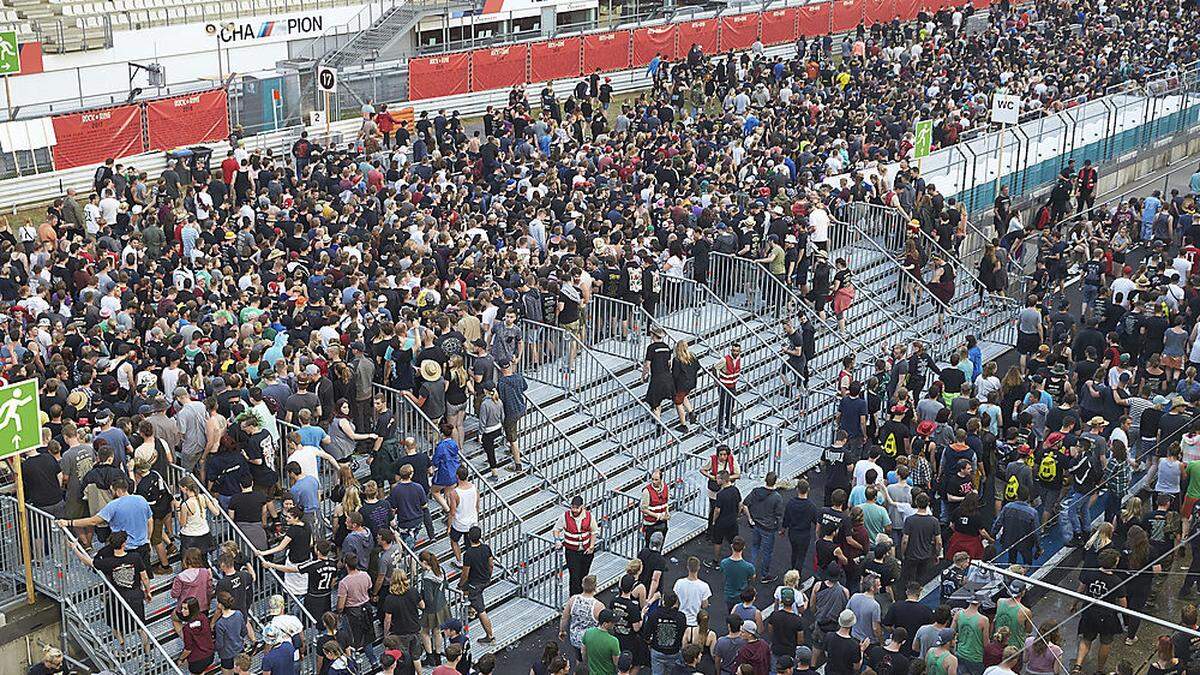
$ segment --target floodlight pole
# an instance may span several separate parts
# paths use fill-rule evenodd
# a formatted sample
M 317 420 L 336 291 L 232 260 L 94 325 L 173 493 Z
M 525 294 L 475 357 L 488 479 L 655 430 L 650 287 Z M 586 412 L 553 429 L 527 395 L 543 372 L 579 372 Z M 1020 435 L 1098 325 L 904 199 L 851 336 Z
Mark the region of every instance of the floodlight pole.
M 982 561 L 972 561 L 971 565 L 983 570 L 1010 578 L 1020 580 L 1026 583 L 1043 589 L 1060 593 L 1076 600 L 1118 612 L 1176 631 L 1182 632 L 1195 637 L 1200 637 L 1200 630 L 1182 625 L 1102 600 L 1089 597 L 1072 589 L 1056 585 Z

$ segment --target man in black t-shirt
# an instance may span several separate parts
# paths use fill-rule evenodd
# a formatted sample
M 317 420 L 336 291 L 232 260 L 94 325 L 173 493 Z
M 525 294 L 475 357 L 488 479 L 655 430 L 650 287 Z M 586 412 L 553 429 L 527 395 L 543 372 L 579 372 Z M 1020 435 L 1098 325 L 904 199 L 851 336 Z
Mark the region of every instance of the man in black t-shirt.
M 232 599 L 233 604 L 232 608 L 247 614 L 249 609 L 251 595 L 253 588 L 253 577 L 246 569 L 238 570 L 234 556 L 230 552 L 221 555 L 218 561 L 218 567 L 220 574 L 215 587 L 216 593 L 227 592 Z M 247 627 L 250 632 L 250 639 L 254 641 L 253 630 L 248 621 Z
M 463 553 L 462 571 L 459 586 L 466 596 L 471 607 L 475 612 L 485 633 L 485 637 L 478 641 L 483 644 L 494 643 L 492 625 L 487 613 L 483 598 L 484 589 L 491 583 L 494 561 L 492 551 L 489 546 L 481 541 L 481 529 L 477 525 L 471 527 L 467 534 L 468 547 Z
M 667 560 L 661 553 L 664 541 L 664 536 L 662 532 L 653 532 L 650 536 L 649 545 L 641 550 L 637 556 L 642 564 L 642 570 L 638 580 L 647 590 L 651 595 L 664 585 L 664 578 L 667 571 Z
M 863 658 L 861 642 L 851 636 L 851 630 L 856 621 L 856 616 L 852 610 L 844 609 L 838 616 L 838 631 L 826 634 L 823 647 L 826 657 L 825 674 L 830 675 L 856 675 L 859 671 Z
M 883 645 L 875 645 L 869 648 L 866 654 L 866 660 L 871 669 L 878 675 L 908 675 L 910 657 L 904 652 L 908 642 L 908 631 L 902 627 L 897 627 L 893 630 L 888 642 Z
M 1089 604 L 1083 611 L 1080 617 L 1078 632 L 1080 642 L 1076 659 L 1076 669 L 1082 666 L 1093 642 L 1099 638 L 1100 645 L 1097 651 L 1096 671 L 1103 672 L 1113 638 L 1122 631 L 1118 613 L 1112 609 Z M 1101 551 L 1098 557 L 1099 569 L 1086 569 L 1081 571 L 1078 592 L 1092 598 L 1125 607 L 1127 603 L 1121 577 L 1114 572 L 1120 555 L 1112 548 Z M 1075 612 L 1079 602 L 1073 602 L 1070 611 Z
M 717 568 L 722 557 L 722 543 L 733 543 L 734 538 L 738 536 L 738 518 L 742 501 L 740 491 L 731 483 L 729 473 L 723 470 L 717 474 L 717 481 L 719 486 L 714 503 L 709 525 L 709 536 L 713 549 L 713 558 L 709 567 Z
M 908 635 L 915 635 L 917 630 L 922 626 L 933 623 L 933 610 L 926 605 L 920 602 L 922 587 L 920 583 L 914 581 L 908 583 L 905 589 L 906 599 L 894 602 L 883 616 L 881 623 L 893 629 L 893 640 L 897 630 L 905 630 Z M 916 656 L 909 641 L 902 640 L 902 648 L 905 655 L 911 657 Z
M 783 656 L 794 656 L 797 645 L 803 643 L 804 637 L 803 623 L 800 616 L 791 610 L 796 600 L 794 589 L 785 587 L 780 590 L 780 600 L 777 608 L 770 616 L 767 621 L 770 637 L 771 651 L 776 661 Z
M 656 671 L 669 667 L 677 661 L 684 633 L 688 627 L 686 617 L 678 608 L 679 602 L 678 597 L 671 589 L 662 593 L 660 609 L 645 622 L 644 630 L 649 646 L 652 665 L 657 666 Z
M 22 476 L 26 502 L 58 518 L 63 517 L 65 492 L 62 486 L 61 468 L 56 453 L 59 446 L 57 442 L 51 440 L 52 446 L 39 448 L 34 454 L 25 457 L 22 461 Z
M 293 565 L 282 565 L 264 560 L 263 565 L 284 573 L 298 573 L 307 575 L 307 591 L 303 598 L 303 605 L 314 618 L 321 617 L 332 608 L 331 599 L 339 571 L 335 561 L 331 559 L 332 543 L 327 540 L 319 540 L 313 547 L 315 558 Z

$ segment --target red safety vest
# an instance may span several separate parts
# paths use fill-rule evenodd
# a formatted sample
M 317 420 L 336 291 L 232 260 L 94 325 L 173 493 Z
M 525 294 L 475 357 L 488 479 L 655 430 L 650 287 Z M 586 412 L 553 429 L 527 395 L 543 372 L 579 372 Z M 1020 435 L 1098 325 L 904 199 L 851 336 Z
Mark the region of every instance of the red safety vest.
M 722 470 L 718 465 L 719 455 L 715 454 L 710 457 L 710 473 L 715 480 L 717 474 Z M 734 472 L 734 459 L 732 453 L 727 456 L 726 466 L 723 470 L 727 471 L 731 476 Z
M 666 515 L 667 511 L 668 495 L 668 486 L 664 480 L 661 490 L 656 492 L 652 483 L 645 486 L 649 496 L 649 507 L 643 514 L 644 525 L 651 526 L 662 521 L 662 517 Z
M 739 381 L 742 367 L 741 358 L 734 358 L 729 355 L 724 356 L 724 367 L 718 370 L 718 379 L 721 385 L 729 389 L 733 389 Z
M 592 535 L 591 530 L 591 513 L 585 509 L 581 518 L 577 520 L 568 509 L 565 514 L 564 547 L 569 550 L 580 551 L 585 550 L 589 547 Z

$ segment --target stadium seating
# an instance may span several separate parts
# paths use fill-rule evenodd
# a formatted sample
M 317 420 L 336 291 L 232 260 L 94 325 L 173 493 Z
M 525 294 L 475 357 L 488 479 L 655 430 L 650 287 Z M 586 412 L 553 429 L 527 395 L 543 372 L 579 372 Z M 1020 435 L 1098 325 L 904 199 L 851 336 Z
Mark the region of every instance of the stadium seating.
M 21 41 L 39 40 L 46 52 L 57 53 L 111 47 L 111 32 L 169 25 L 200 24 L 263 16 L 277 16 L 285 13 L 359 4 L 354 0 L 237 0 L 229 2 L 190 2 L 186 0 L 0 0 L 0 30 L 15 29 Z

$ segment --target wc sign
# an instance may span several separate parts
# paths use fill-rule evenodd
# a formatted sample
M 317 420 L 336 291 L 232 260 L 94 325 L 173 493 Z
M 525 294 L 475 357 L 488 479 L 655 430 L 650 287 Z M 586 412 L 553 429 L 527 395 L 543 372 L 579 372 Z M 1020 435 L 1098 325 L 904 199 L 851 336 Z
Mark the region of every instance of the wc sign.
M 1010 124 L 1014 124 L 1018 123 L 1020 111 L 1020 98 L 1014 95 L 1002 94 L 993 94 L 991 110 L 991 120 L 993 123 Z

